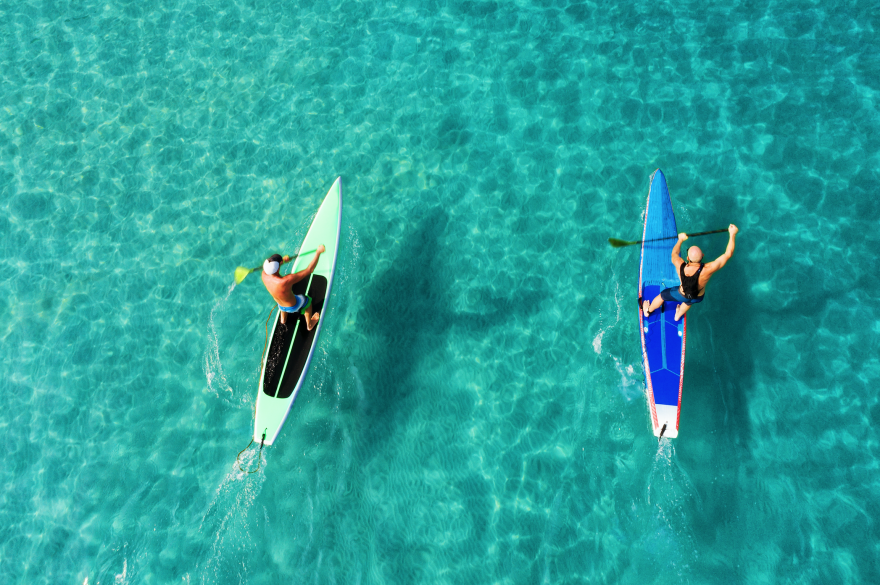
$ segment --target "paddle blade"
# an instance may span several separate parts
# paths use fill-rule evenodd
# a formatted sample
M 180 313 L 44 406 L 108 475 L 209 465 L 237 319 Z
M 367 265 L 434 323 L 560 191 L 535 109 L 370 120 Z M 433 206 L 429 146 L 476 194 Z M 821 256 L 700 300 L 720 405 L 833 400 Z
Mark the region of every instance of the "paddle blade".
M 641 242 L 635 241 L 625 241 L 620 239 L 614 238 L 609 238 L 608 241 L 611 246 L 617 248 L 628 246 L 640 243 Z
M 251 273 L 250 269 L 240 266 L 235 269 L 235 283 L 240 284 L 244 279 L 247 275 Z

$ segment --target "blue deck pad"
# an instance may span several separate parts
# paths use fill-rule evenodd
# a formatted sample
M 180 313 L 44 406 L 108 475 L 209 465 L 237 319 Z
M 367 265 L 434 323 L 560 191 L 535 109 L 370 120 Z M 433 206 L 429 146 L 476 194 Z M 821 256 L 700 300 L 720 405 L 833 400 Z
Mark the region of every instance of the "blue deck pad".
M 664 302 L 661 308 L 654 311 L 643 323 L 643 334 L 649 368 L 645 377 L 650 377 L 655 404 L 678 406 L 682 364 L 681 363 L 684 321 L 675 322 L 674 316 L 677 302 Z M 676 239 L 668 239 L 660 241 L 644 243 L 642 247 L 641 264 L 641 299 L 651 301 L 665 288 L 675 287 L 680 284 L 677 272 L 671 261 L 671 255 Z M 645 224 L 644 239 L 673 238 L 678 233 L 666 182 L 662 172 L 658 170 L 652 178 Z
M 676 323 L 674 318 L 677 302 L 664 302 L 660 309 L 655 310 L 643 323 L 649 331 L 644 332 L 655 402 L 655 403 L 678 406 L 679 398 L 681 356 L 684 326 L 683 319 Z M 662 289 L 658 286 L 647 286 L 644 290 L 646 300 L 652 300 Z

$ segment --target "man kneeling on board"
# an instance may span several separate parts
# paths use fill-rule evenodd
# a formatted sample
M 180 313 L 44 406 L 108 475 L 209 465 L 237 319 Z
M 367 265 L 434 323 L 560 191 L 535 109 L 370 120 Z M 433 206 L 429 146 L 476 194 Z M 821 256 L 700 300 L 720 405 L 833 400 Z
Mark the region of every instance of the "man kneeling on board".
M 691 246 L 687 252 L 687 262 L 680 257 L 680 248 L 682 243 L 689 238 L 686 233 L 680 233 L 671 254 L 671 260 L 678 270 L 681 282 L 681 286 L 677 288 L 667 288 L 651 301 L 644 300 L 642 308 L 645 317 L 658 308 L 666 301 L 681 303 L 676 307 L 675 318 L 676 322 L 687 312 L 692 304 L 702 302 L 705 292 L 705 288 L 712 275 L 723 267 L 732 256 L 735 248 L 735 237 L 739 228 L 730 223 L 729 230 L 730 235 L 726 251 L 714 261 L 702 264 L 703 252 L 696 246 Z
M 311 298 L 306 295 L 297 295 L 292 292 L 292 286 L 296 283 L 309 276 L 316 268 L 320 254 L 325 251 L 325 247 L 321 244 L 317 249 L 314 257 L 309 265 L 304 270 L 281 277 L 279 273 L 281 265 L 290 261 L 291 257 L 274 254 L 265 261 L 263 267 L 262 279 L 263 283 L 278 305 L 281 323 L 286 326 L 287 313 L 302 312 L 306 320 L 307 329 L 311 331 L 317 323 L 320 317 L 319 313 L 312 313 Z

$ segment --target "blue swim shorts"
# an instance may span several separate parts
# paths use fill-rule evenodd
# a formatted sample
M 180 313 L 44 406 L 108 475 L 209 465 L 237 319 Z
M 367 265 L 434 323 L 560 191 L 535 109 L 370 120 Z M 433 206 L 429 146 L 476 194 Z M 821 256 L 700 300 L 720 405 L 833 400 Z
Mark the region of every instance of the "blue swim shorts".
M 668 288 L 661 291 L 660 296 L 664 301 L 685 303 L 689 305 L 699 303 L 703 301 L 705 295 L 692 299 L 688 299 L 681 294 L 677 287 L 673 288 Z
M 297 301 L 296 305 L 290 307 L 286 307 L 278 305 L 280 311 L 288 313 L 294 313 L 304 309 L 308 308 L 311 304 L 312 299 L 306 295 L 295 295 Z

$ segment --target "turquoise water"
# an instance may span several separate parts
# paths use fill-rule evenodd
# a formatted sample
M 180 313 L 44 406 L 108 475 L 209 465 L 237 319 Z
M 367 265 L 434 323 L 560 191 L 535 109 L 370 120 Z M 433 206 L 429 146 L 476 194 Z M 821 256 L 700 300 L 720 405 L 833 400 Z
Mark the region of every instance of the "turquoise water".
M 0 582 L 17 584 L 532 583 L 880 583 L 880 423 L 876 254 L 880 213 L 879 12 L 872 2 L 597 3 L 533 2 L 70 2 L 0 2 L 0 325 L 0 418 L 5 454 L 0 478 Z M 697 232 L 736 224 L 742 229 L 733 261 L 713 281 L 706 301 L 688 314 L 688 349 L 680 437 L 657 446 L 648 421 L 637 328 L 637 248 L 610 249 L 607 237 L 639 238 L 650 173 L 659 166 L 666 173 L 680 229 Z M 248 444 L 270 300 L 255 275 L 233 287 L 235 266 L 257 266 L 271 251 L 294 252 L 323 196 L 337 175 L 343 177 L 343 231 L 337 277 L 312 369 L 278 441 L 261 452 Z M 706 253 L 721 254 L 726 237 L 701 238 Z

